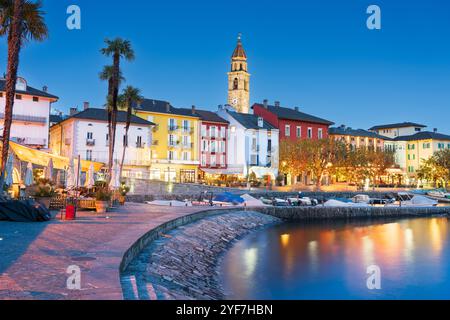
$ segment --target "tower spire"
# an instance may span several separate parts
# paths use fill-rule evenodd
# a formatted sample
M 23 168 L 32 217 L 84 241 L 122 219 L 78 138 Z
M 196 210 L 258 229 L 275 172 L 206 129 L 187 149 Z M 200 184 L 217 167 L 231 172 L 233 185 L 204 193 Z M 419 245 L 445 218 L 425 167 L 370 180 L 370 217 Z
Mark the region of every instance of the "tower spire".
M 231 61 L 231 72 L 228 73 L 228 104 L 234 107 L 235 110 L 242 113 L 249 113 L 250 79 L 250 75 L 247 68 L 247 57 L 242 44 L 242 34 L 238 32 L 237 44 L 233 53 Z

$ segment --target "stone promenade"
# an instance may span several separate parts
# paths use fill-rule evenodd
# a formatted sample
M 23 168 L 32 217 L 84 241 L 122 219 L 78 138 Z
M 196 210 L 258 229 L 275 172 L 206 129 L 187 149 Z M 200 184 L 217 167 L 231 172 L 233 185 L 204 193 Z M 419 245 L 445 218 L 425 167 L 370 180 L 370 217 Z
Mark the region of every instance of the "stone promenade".
M 89 299 L 114 300 L 123 298 L 120 282 L 119 268 L 124 254 L 134 243 L 138 239 L 152 229 L 172 220 L 203 210 L 202 208 L 184 207 L 157 207 L 140 204 L 129 204 L 115 212 L 100 215 L 86 212 L 80 213 L 78 221 L 68 222 L 54 220 L 48 223 L 24 223 L 0 222 L 0 299 Z M 66 273 L 68 267 L 74 265 L 79 266 L 81 270 L 81 290 L 68 290 L 66 284 L 69 274 Z

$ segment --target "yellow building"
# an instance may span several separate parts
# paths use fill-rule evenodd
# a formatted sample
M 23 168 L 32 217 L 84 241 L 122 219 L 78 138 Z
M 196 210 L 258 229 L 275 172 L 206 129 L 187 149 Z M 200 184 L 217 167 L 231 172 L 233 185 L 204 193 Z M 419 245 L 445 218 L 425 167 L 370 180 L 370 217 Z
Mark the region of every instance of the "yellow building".
M 446 149 L 450 149 L 450 136 L 434 132 L 422 132 L 409 136 L 398 137 L 394 140 L 399 141 L 404 141 L 406 144 L 406 166 L 408 178 L 415 179 L 417 170 L 421 167 L 422 161 L 428 159 L 436 152 Z
M 135 107 L 135 115 L 156 124 L 153 133 L 153 140 L 151 150 L 151 154 L 152 162 L 150 170 L 149 178 L 153 180 L 159 180 L 168 182 L 189 183 L 193 183 L 197 181 L 199 161 L 198 132 L 199 118 L 195 111 L 195 107 L 188 109 L 175 108 L 167 102 L 158 100 L 148 99 L 144 99 L 139 105 Z

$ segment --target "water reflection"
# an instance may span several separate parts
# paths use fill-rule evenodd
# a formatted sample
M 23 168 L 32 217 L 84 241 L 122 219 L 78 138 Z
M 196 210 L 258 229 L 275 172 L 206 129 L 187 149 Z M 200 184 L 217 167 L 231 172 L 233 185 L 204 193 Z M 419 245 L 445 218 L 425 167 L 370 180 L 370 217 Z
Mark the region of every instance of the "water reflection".
M 230 292 L 229 299 L 370 299 L 374 298 L 393 299 L 399 298 L 412 299 L 417 298 L 450 299 L 450 265 L 448 227 L 448 218 L 420 218 L 411 220 L 343 223 L 297 224 L 283 224 L 258 232 L 239 242 L 226 256 L 223 263 L 223 280 L 225 288 Z M 367 268 L 371 265 L 379 265 L 382 273 L 382 290 L 371 291 L 366 288 Z

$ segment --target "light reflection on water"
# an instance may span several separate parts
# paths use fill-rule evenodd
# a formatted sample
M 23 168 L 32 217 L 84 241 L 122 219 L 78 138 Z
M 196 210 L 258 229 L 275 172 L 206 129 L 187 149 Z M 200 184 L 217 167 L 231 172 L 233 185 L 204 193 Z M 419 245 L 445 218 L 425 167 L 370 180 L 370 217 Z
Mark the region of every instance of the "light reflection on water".
M 230 299 L 417 299 L 450 299 L 450 255 L 448 219 L 439 217 L 394 221 L 383 221 L 342 223 L 299 224 L 285 223 L 255 233 L 237 243 L 225 256 L 222 267 L 223 283 Z M 382 290 L 370 290 L 366 288 L 367 267 L 375 264 L 381 268 Z

